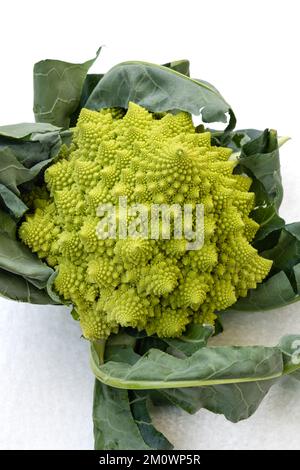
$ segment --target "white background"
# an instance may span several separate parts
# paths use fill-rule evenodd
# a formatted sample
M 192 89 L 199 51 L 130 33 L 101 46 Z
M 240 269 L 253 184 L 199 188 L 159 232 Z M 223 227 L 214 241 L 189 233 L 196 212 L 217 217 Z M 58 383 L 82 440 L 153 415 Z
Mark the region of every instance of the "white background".
M 206 1 L 115 1 L 103 2 L 87 0 L 83 2 L 54 0 L 50 2 L 2 0 L 0 37 L 1 51 L 0 96 L 0 125 L 32 120 L 32 66 L 35 61 L 50 58 L 81 62 L 92 57 L 100 44 L 106 45 L 92 71 L 103 72 L 118 62 L 134 59 L 160 63 L 183 58 L 190 58 L 192 75 L 212 82 L 230 103 L 238 116 L 238 127 L 275 128 L 281 134 L 293 137 L 281 151 L 282 171 L 285 193 L 281 214 L 288 222 L 300 220 L 300 186 L 299 182 L 300 134 L 299 121 L 300 99 L 299 46 L 300 42 L 298 0 Z M 93 446 L 91 415 L 93 379 L 88 362 L 88 345 L 80 336 L 80 330 L 65 308 L 31 306 L 0 299 L 0 449 L 87 449 Z M 255 415 L 248 420 L 237 424 L 228 423 L 223 417 L 202 410 L 192 417 L 179 412 L 157 410 L 154 420 L 179 449 L 277 449 L 300 449 L 300 383 L 287 378 L 274 387 Z M 226 332 L 215 342 L 230 344 L 276 344 L 282 334 L 300 333 L 300 303 L 279 311 L 253 314 L 234 314 L 225 319 Z

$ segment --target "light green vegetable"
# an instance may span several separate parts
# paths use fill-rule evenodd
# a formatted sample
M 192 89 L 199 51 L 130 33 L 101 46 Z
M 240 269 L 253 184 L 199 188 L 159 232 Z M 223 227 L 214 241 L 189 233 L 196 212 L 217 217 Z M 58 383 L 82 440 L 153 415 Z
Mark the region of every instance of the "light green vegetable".
M 175 337 L 181 335 L 189 323 L 213 324 L 216 317 L 215 312 L 229 307 L 241 296 L 245 297 L 249 288 L 253 289 L 268 275 L 272 262 L 259 256 L 250 243 L 260 226 L 248 216 L 255 203 L 254 193 L 248 191 L 252 181 L 248 176 L 233 174 L 237 161 L 231 159 L 231 148 L 212 146 L 210 132 L 196 133 L 189 113 L 167 114 L 160 118 L 131 102 L 126 115 L 113 109 L 98 112 L 82 109 L 76 128 L 71 150 L 62 153 L 58 161 L 45 171 L 45 181 L 50 194 L 34 194 L 33 205 L 36 209 L 21 226 L 19 233 L 25 243 L 59 273 L 53 285 L 60 296 L 74 305 L 80 320 L 84 336 L 93 340 L 105 338 L 120 327 L 133 327 L 161 337 Z M 129 204 L 179 204 L 204 205 L 204 246 L 190 251 L 185 237 L 153 240 L 144 237 L 122 239 L 119 228 L 116 238 L 99 239 L 96 232 L 99 221 L 96 212 L 99 204 L 113 204 L 120 212 L 119 197 L 126 197 Z
M 173 445 L 152 425 L 149 404 L 173 405 L 193 414 L 202 407 L 236 422 L 252 415 L 272 385 L 284 376 L 300 377 L 300 335 L 294 334 L 284 337 L 277 346 L 238 346 L 210 347 L 209 336 L 222 332 L 221 318 L 228 311 L 262 311 L 286 305 L 300 300 L 300 223 L 285 224 L 279 213 L 283 190 L 280 172 L 279 147 L 287 138 L 277 138 L 277 131 L 248 129 L 234 131 L 236 120 L 232 109 L 215 87 L 205 81 L 189 77 L 189 62 L 185 60 L 169 62 L 163 66 L 144 62 L 123 62 L 104 74 L 87 74 L 94 59 L 80 64 L 51 60 L 42 61 L 34 66 L 34 110 L 37 123 L 25 123 L 0 127 L 0 295 L 14 300 L 39 304 L 71 304 L 74 319 L 79 320 L 85 337 L 91 341 L 91 367 L 96 379 L 93 416 L 96 449 L 169 449 Z M 143 236 L 147 224 L 142 217 L 138 236 L 123 236 L 122 202 L 125 198 L 131 208 L 137 203 L 148 209 L 156 204 L 192 208 L 193 214 L 187 226 L 188 236 L 175 236 L 176 211 L 170 214 L 171 226 L 163 218 L 158 225 L 158 236 Z M 194 127 L 191 114 L 201 116 L 203 123 L 226 122 L 225 130 L 205 129 L 204 124 Z M 196 240 L 197 211 L 203 205 L 205 227 L 199 226 L 200 239 Z M 138 228 L 133 213 L 128 212 L 125 220 L 127 227 Z M 108 237 L 106 232 L 115 215 L 118 226 Z M 102 204 L 115 208 L 108 219 Z M 200 242 L 199 249 L 190 249 L 195 241 Z M 170 228 L 170 240 L 163 236 Z

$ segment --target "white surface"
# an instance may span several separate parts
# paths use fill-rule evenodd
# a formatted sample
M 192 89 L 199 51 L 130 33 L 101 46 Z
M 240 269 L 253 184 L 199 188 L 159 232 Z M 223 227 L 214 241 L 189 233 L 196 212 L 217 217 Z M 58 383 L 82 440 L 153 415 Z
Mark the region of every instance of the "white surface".
M 288 221 L 300 220 L 299 150 L 300 146 L 299 115 L 300 103 L 298 58 L 300 42 L 298 4 L 296 0 L 264 2 L 257 0 L 240 2 L 236 0 L 205 2 L 197 0 L 153 2 L 143 4 L 139 1 L 118 1 L 102 2 L 86 0 L 83 4 L 53 0 L 41 9 L 39 2 L 10 0 L 1 2 L 1 26 L 0 30 L 1 58 L 0 92 L 1 102 L 0 124 L 32 120 L 32 66 L 35 61 L 46 58 L 58 58 L 72 61 L 82 61 L 92 57 L 99 44 L 107 45 L 91 71 L 104 71 L 116 63 L 125 60 L 136 59 L 162 63 L 173 59 L 190 58 L 192 75 L 211 81 L 231 104 L 238 117 L 238 127 L 276 128 L 281 135 L 289 135 L 293 138 L 282 151 L 282 170 L 285 193 L 282 214 Z M 80 338 L 80 330 L 65 308 L 32 306 L 0 299 L 0 449 L 82 449 L 93 448 L 91 414 L 93 378 L 89 370 L 87 343 Z M 222 417 L 203 411 L 192 417 L 179 412 L 156 410 L 155 421 L 179 449 L 223 448 L 228 449 L 300 449 L 300 382 L 285 379 L 273 388 L 255 415 L 247 421 L 232 425 Z M 228 316 L 225 322 L 226 333 L 214 341 L 230 344 L 275 344 L 282 334 L 300 333 L 300 305 L 295 304 L 282 310 L 260 314 L 237 314 Z

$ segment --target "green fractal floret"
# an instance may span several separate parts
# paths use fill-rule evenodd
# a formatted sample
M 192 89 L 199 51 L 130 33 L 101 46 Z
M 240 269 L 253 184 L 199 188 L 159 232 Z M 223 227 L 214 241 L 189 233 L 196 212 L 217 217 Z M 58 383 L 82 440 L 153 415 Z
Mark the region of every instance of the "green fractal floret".
M 127 111 L 109 108 L 100 112 L 83 109 L 74 132 L 73 142 L 45 172 L 45 187 L 26 196 L 32 211 L 20 227 L 19 234 L 24 243 L 56 269 L 57 275 L 54 281 L 54 290 L 67 302 L 72 302 L 80 319 L 83 335 L 92 340 L 108 337 L 111 332 L 117 332 L 119 326 L 136 328 L 161 337 L 176 337 L 182 334 L 189 323 L 214 323 L 216 312 L 228 308 L 266 277 L 271 267 L 271 261 L 262 258 L 250 244 L 260 226 L 249 217 L 255 203 L 254 193 L 249 192 L 251 180 L 248 176 L 234 174 L 235 160 L 230 159 L 231 149 L 212 146 L 209 132 L 197 133 L 190 115 L 184 112 L 155 114 L 131 102 Z M 100 204 L 118 205 L 119 198 L 125 196 L 131 204 L 145 204 L 148 208 L 152 204 L 191 204 L 193 208 L 200 203 L 204 205 L 204 246 L 191 251 L 185 238 L 173 238 L 171 217 L 171 239 L 123 238 L 118 236 L 101 239 L 97 234 L 99 218 L 96 212 Z M 194 218 L 190 228 L 194 228 Z

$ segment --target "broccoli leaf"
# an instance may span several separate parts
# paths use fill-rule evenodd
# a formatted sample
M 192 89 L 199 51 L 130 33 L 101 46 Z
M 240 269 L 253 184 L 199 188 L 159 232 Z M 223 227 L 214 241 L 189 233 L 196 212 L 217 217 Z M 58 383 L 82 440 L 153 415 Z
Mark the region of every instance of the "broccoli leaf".
M 147 450 L 152 449 L 145 442 L 140 432 L 137 422 L 132 414 L 127 390 L 120 390 L 107 386 L 97 380 L 95 381 L 93 415 L 94 426 L 95 450 Z
M 83 107 L 85 107 L 87 101 L 89 97 L 102 78 L 103 78 L 104 74 L 87 74 L 83 85 L 79 103 L 76 110 L 71 114 L 70 122 L 70 126 L 75 126 L 80 112 Z M 181 60 L 177 61 L 173 61 L 163 65 L 182 74 L 189 76 L 189 61 L 185 60 Z
M 273 270 L 276 271 L 284 270 L 287 274 L 291 274 L 291 270 L 294 266 L 300 262 L 300 222 L 288 224 L 280 231 L 278 241 L 274 247 L 265 251 L 261 252 L 262 256 L 269 259 L 273 259 Z
M 32 138 L 36 134 L 40 134 L 58 131 L 60 129 L 56 127 L 49 123 L 18 123 L 20 124 L 15 124 L 3 126 L 0 126 L 0 136 L 9 138 L 20 139 L 28 139 Z
M 191 414 L 195 413 L 202 408 L 204 408 L 214 413 L 223 414 L 229 421 L 236 422 L 248 418 L 256 411 L 261 402 L 272 386 L 279 379 L 266 379 L 264 380 L 249 382 L 239 382 L 227 384 L 208 385 L 204 387 L 161 389 L 154 392 L 150 392 L 151 399 L 156 404 L 167 404 L 176 406 Z M 293 373 L 292 377 L 297 378 L 300 370 L 299 363 L 299 343 L 300 345 L 299 336 L 284 336 L 277 347 L 281 351 L 283 368 L 282 375 L 285 375 Z
M 230 421 L 235 423 L 249 417 L 255 412 L 273 384 L 275 384 L 275 379 L 258 382 L 225 384 L 196 388 L 187 388 L 167 389 L 159 390 L 159 395 L 170 404 L 180 408 L 188 413 L 193 414 L 203 408 L 215 413 L 222 414 Z M 154 404 L 160 397 L 156 394 L 152 394 Z
M 1 210 L 0 211 L 0 222 L 1 220 L 0 232 L 5 234 L 11 238 L 15 238 L 16 234 L 16 221 L 7 213 Z
M 84 84 L 88 71 L 99 55 L 101 48 L 99 48 L 94 58 L 81 64 L 77 64 L 56 60 L 44 60 L 39 62 L 34 65 L 33 75 L 34 81 L 34 111 L 36 122 L 48 123 L 65 128 L 69 127 L 71 115 L 76 111 L 79 104 Z
M 2 269 L 0 269 L 0 295 L 6 298 L 17 301 L 43 305 L 52 304 L 56 304 L 47 294 L 47 293 L 44 289 L 40 289 L 36 287 L 24 277 L 9 272 Z
M 15 274 L 23 276 L 38 288 L 42 288 L 46 287 L 47 282 L 53 270 L 44 263 L 28 249 L 25 245 L 13 238 L 11 238 L 0 229 L 0 268 Z
M 71 114 L 70 121 L 70 127 L 75 126 L 81 110 L 85 105 L 90 95 L 98 83 L 102 78 L 104 74 L 87 74 L 82 89 L 80 98 L 79 103 L 75 111 Z
M 122 413 L 125 406 L 128 422 L 122 421 L 121 427 L 125 434 L 124 425 L 129 435 L 133 429 L 133 442 L 136 442 L 136 427 L 132 429 L 133 421 L 138 425 L 141 435 L 150 448 L 165 449 L 169 443 L 165 438 L 152 427 L 147 405 L 150 399 L 156 405 L 172 405 L 192 414 L 203 408 L 215 413 L 222 414 L 230 421 L 237 422 L 247 418 L 253 414 L 274 383 L 286 374 L 298 379 L 300 375 L 300 335 L 284 336 L 276 347 L 251 346 L 240 347 L 232 346 L 219 348 L 207 346 L 208 328 L 205 333 L 201 325 L 195 325 L 193 331 L 175 341 L 188 344 L 191 338 L 195 338 L 198 346 L 191 355 L 180 358 L 170 348 L 168 354 L 153 348 L 140 357 L 133 349 L 137 350 L 138 342 L 153 340 L 153 345 L 156 345 L 155 337 L 142 338 L 134 340 L 122 332 L 112 337 L 107 343 L 105 353 L 105 363 L 100 365 L 96 350 L 92 346 L 92 368 L 98 380 L 103 381 L 101 390 L 102 404 L 97 409 L 98 424 L 106 420 L 107 406 Z M 107 443 L 97 433 L 102 432 L 99 425 L 95 434 L 97 449 L 107 449 L 106 445 L 112 445 L 111 441 Z M 125 443 L 119 431 L 114 433 L 115 440 L 112 449 L 120 449 Z M 131 404 L 131 414 L 128 414 L 128 397 Z M 108 404 L 103 389 L 112 401 Z M 180 376 L 181 383 L 176 382 Z
M 160 432 L 153 426 L 149 412 L 150 400 L 150 396 L 147 391 L 137 390 L 129 390 L 129 394 L 131 410 L 133 416 L 139 428 L 141 434 L 146 444 L 152 449 L 165 450 L 173 448 L 172 444 L 166 439 L 164 435 Z
M 28 208 L 22 201 L 19 197 L 15 195 L 15 193 L 8 189 L 5 185 L 1 184 L 0 185 L 0 200 L 2 204 L 9 212 L 11 214 L 17 219 L 21 218 L 28 209 Z
M 144 62 L 124 62 L 114 67 L 106 73 L 96 86 L 86 103 L 86 108 L 95 109 L 113 107 L 127 108 L 130 100 L 154 112 L 182 110 L 195 115 L 201 115 L 204 122 L 227 122 L 227 114 L 230 113 L 230 128 L 235 118 L 229 105 L 215 88 L 206 82 L 192 79 L 173 69 L 166 67 Z
M 105 384 L 120 388 L 135 389 L 156 389 L 190 387 L 194 387 L 241 382 L 249 382 L 272 379 L 281 376 L 283 372 L 283 363 L 281 351 L 278 347 L 265 347 L 261 346 L 245 347 L 200 347 L 190 357 L 179 358 L 155 348 L 151 349 L 132 364 L 117 360 L 108 361 L 99 366 L 96 349 L 92 346 L 91 364 L 95 376 Z
M 22 123 L 14 125 L 0 127 L 0 258 L 0 294 L 11 299 L 25 302 L 47 304 L 54 304 L 59 302 L 55 298 L 48 295 L 47 290 L 48 281 L 54 271 L 23 245 L 17 238 L 16 223 L 28 209 L 26 205 L 22 200 L 22 194 L 26 189 L 25 185 L 30 183 L 39 177 L 46 166 L 58 153 L 63 142 L 69 143 L 69 132 L 63 132 L 50 124 L 36 123 Z
M 14 153 L 9 147 L 0 148 L 0 183 L 5 185 L 8 189 L 19 195 L 20 193 L 18 189 L 18 186 L 33 179 L 40 173 L 41 169 L 51 161 L 51 159 L 41 161 L 30 168 L 26 168 L 23 164 L 19 162 Z
M 241 154 L 239 158 L 239 168 L 250 176 L 254 175 L 252 188 L 256 195 L 256 204 L 260 207 L 270 203 L 274 204 L 275 209 L 278 210 L 282 201 L 283 194 L 283 190 L 281 178 L 280 167 L 278 144 L 277 133 L 273 130 L 265 130 L 260 136 L 255 139 L 250 141 L 243 145 Z M 260 183 L 259 191 L 255 190 L 255 183 Z M 255 220 L 255 209 L 252 216 Z
M 21 165 L 28 169 L 32 168 L 35 164 L 39 164 L 43 161 L 48 160 L 56 156 L 63 142 L 64 143 L 69 143 L 66 141 L 67 133 L 59 128 L 51 125 L 38 123 L 23 123 L 6 126 L 0 126 L 0 151 L 9 149 Z
M 16 238 L 16 221 L 7 213 L 0 209 L 0 295 L 15 300 L 33 303 L 39 303 L 43 304 L 56 303 L 49 297 L 44 289 L 50 276 L 54 271 L 35 256 L 20 242 Z

